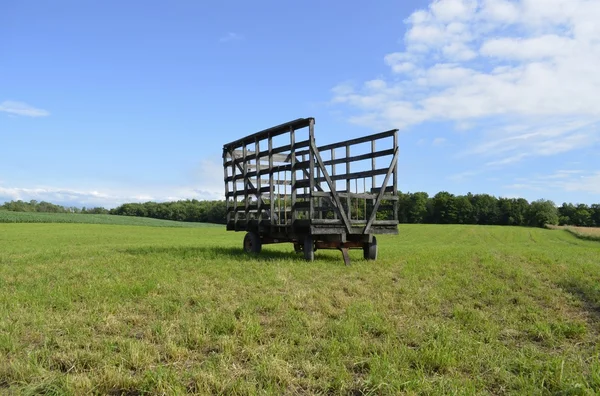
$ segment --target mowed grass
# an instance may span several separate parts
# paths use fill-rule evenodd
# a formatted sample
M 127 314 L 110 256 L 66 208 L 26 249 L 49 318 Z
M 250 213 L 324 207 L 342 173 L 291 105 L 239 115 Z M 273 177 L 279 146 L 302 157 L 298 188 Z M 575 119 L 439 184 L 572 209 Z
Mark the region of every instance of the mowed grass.
M 379 236 L 379 261 L 365 262 L 360 251 L 352 251 L 353 265 L 345 268 L 338 251 L 317 251 L 315 263 L 307 263 L 293 253 L 291 244 L 265 246 L 260 257 L 241 254 L 243 233 L 227 233 L 221 228 L 167 228 L 69 224 L 0 224 L 0 393 L 49 394 L 285 394 L 592 394 L 600 390 L 600 243 L 575 238 L 565 231 L 502 227 L 418 225 L 400 225 L 400 236 Z
M 59 213 L 16 212 L 3 210 L 0 210 L 0 223 L 74 223 L 97 224 L 131 225 L 160 227 L 196 227 L 219 226 L 214 224 L 204 223 L 182 222 L 140 217 L 99 214 Z

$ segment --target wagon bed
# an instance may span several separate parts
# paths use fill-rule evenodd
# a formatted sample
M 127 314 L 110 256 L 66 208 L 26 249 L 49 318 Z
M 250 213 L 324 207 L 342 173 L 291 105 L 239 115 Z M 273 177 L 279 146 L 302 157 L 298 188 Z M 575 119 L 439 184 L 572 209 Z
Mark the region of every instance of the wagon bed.
M 375 234 L 398 234 L 398 214 L 397 167 L 398 152 L 396 129 L 376 134 L 317 147 L 314 134 L 315 118 L 302 118 L 261 131 L 224 145 L 223 154 L 225 193 L 227 204 L 227 230 L 247 232 L 244 242 L 244 250 L 259 254 L 262 244 L 292 242 L 297 253 L 303 252 L 306 260 L 313 260 L 315 249 L 334 248 L 342 251 L 345 263 L 349 264 L 348 248 L 362 248 L 366 259 L 377 259 L 377 242 Z

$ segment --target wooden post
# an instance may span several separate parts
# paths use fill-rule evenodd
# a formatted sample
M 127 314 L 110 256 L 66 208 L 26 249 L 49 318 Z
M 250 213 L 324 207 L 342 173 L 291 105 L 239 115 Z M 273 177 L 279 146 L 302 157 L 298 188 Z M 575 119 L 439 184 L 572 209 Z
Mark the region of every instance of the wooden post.
M 376 141 L 374 138 L 371 142 L 371 152 L 373 155 L 376 151 Z M 376 177 L 374 174 L 372 177 L 372 182 L 371 191 L 375 192 L 372 190 L 377 187 L 376 182 Z M 377 158 L 373 157 L 371 163 L 372 161 L 372 170 L 376 170 L 376 159 Z M 376 198 L 372 198 L 372 207 L 374 208 L 375 206 Z M 366 214 L 366 210 L 365 213 L 365 220 L 367 220 Z M 365 201 L 366 203 L 366 198 Z
M 270 217 L 271 229 L 275 223 L 274 217 L 275 215 L 275 209 L 274 190 L 273 181 L 274 183 L 273 166 L 273 157 L 272 153 L 273 147 L 272 141 L 272 137 L 269 133 L 268 140 L 268 149 L 269 171 L 269 180 L 270 190 L 269 194 L 270 204 Z
M 398 172 L 397 155 L 396 160 L 394 164 L 393 177 L 393 195 L 398 196 L 398 182 L 397 178 L 398 176 Z M 393 220 L 398 220 L 398 211 L 399 199 L 395 199 L 393 205 L 393 213 L 394 217 Z M 399 132 L 395 131 L 393 137 L 393 146 L 394 150 L 398 151 L 398 133 Z
M 290 140 L 291 150 L 290 154 L 291 172 L 291 221 L 292 227 L 297 219 L 295 207 L 296 203 L 296 165 L 295 142 L 295 130 L 292 128 L 290 128 Z
M 347 206 L 348 210 L 347 217 L 351 219 L 351 200 L 350 195 L 351 183 L 350 179 L 346 179 L 346 191 L 348 195 L 347 196 Z M 346 143 L 346 174 L 350 174 L 351 170 L 349 158 L 350 158 L 350 145 Z
M 332 176 L 334 176 L 336 175 L 336 171 L 335 154 L 335 150 L 333 147 L 331 150 L 331 160 L 334 161 L 332 165 Z M 334 219 L 338 220 L 338 216 L 336 211 L 334 211 Z
M 242 163 L 243 167 L 243 173 L 244 193 L 245 215 L 246 228 L 248 224 L 249 210 L 249 199 L 248 188 L 249 182 L 248 184 L 247 169 L 247 163 L 246 159 L 247 153 L 247 146 L 245 142 L 243 145 Z
M 255 140 L 255 159 L 257 179 L 256 187 L 257 209 L 257 220 L 260 222 L 262 219 L 262 206 L 261 191 L 260 193 L 261 187 L 261 163 L 259 155 L 260 153 L 260 141 L 258 137 Z
M 228 160 L 228 154 L 226 150 L 225 151 L 224 149 L 223 154 L 224 175 L 225 189 L 226 211 L 226 219 L 227 223 L 229 223 L 231 216 L 230 212 L 229 211 L 230 204 L 229 203 L 229 185 L 227 180 L 228 178 L 228 167 L 226 164 Z
M 311 119 L 309 123 L 309 145 L 310 143 L 309 152 L 309 188 L 310 194 L 309 201 L 309 219 L 312 221 L 314 218 L 314 201 L 312 195 L 315 189 L 314 169 L 315 167 L 315 156 L 314 149 L 315 145 L 314 136 L 314 119 Z
M 236 168 L 236 163 L 237 159 L 236 157 L 233 153 L 229 153 L 231 154 L 232 162 L 232 167 L 233 195 L 234 203 L 233 201 L 234 221 L 234 229 L 237 230 L 238 224 L 238 217 L 239 219 L 238 210 L 238 198 L 237 191 Z

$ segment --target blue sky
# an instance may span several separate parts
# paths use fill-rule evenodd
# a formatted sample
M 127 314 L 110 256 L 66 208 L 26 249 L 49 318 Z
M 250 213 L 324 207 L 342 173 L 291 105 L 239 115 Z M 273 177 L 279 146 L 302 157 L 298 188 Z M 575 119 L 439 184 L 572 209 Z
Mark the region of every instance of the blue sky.
M 330 1 L 283 2 L 279 1 L 168 2 L 62 1 L 48 2 L 0 2 L 0 202 L 13 199 L 35 199 L 70 205 L 114 207 L 122 202 L 182 199 L 221 199 L 223 195 L 221 159 L 222 144 L 258 130 L 299 117 L 315 117 L 318 145 L 391 128 L 400 128 L 399 188 L 404 191 L 491 193 L 500 196 L 588 203 L 600 202 L 600 101 L 596 100 L 600 87 L 600 24 L 600 2 L 589 0 L 511 0 L 378 1 L 376 6 L 362 2 Z

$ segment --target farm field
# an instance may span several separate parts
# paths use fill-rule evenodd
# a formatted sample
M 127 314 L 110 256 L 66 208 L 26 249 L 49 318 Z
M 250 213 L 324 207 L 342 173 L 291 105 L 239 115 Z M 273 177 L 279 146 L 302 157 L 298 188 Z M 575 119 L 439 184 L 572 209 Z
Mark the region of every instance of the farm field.
M 0 394 L 184 394 L 188 393 L 267 394 L 422 394 L 456 393 L 461 394 L 592 394 L 600 390 L 600 242 L 581 240 L 563 230 L 482 226 L 400 225 L 400 236 L 379 236 L 379 261 L 363 261 L 361 251 L 351 251 L 353 266 L 345 267 L 338 251 L 316 251 L 316 261 L 309 264 L 294 254 L 291 244 L 265 246 L 260 256 L 247 256 L 241 252 L 243 233 L 226 233 L 222 227 L 184 228 L 88 224 L 0 224 Z
M 562 227 L 556 227 L 562 229 L 563 229 L 582 239 L 584 239 L 600 241 L 600 228 L 590 227 L 583 227 L 567 226 Z
M 73 223 L 96 224 L 133 225 L 159 227 L 202 227 L 219 226 L 214 224 L 205 223 L 182 222 L 141 217 L 124 216 L 101 214 L 58 213 L 19 212 L 0 210 L 0 223 Z

